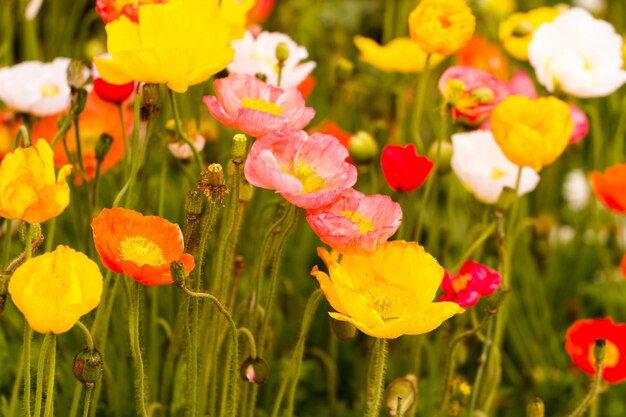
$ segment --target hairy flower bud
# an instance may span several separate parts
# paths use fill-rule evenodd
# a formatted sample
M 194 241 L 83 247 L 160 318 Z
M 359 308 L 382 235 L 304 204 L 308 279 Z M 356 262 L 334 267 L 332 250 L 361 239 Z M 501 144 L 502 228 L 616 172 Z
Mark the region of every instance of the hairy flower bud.
M 378 145 L 376 141 L 368 132 L 362 131 L 358 131 L 355 135 L 351 136 L 349 143 L 350 158 L 357 164 L 368 164 L 377 159 L 379 151 Z
M 535 398 L 530 401 L 529 402 L 527 406 L 527 417 L 544 417 L 545 413 L 545 409 L 543 401 L 539 398 Z
M 188 276 L 183 263 L 179 261 L 175 261 L 170 264 L 170 272 L 175 284 L 180 287 L 184 285 Z
M 111 149 L 114 140 L 112 136 L 106 133 L 102 133 L 95 147 L 95 152 L 97 162 L 102 162 Z
M 245 158 L 247 150 L 247 139 L 246 135 L 242 134 L 236 134 L 233 139 L 231 146 L 231 155 L 233 162 L 237 164 L 241 164 Z
M 264 384 L 268 380 L 270 372 L 269 366 L 265 360 L 259 357 L 256 358 L 248 357 L 242 364 L 240 368 L 240 375 L 243 380 L 250 383 L 259 384 Z
M 96 383 L 100 379 L 103 369 L 103 360 L 102 356 L 98 350 L 90 350 L 86 348 L 77 353 L 73 363 L 73 371 L 75 376 L 83 385 L 89 389 L 93 389 Z

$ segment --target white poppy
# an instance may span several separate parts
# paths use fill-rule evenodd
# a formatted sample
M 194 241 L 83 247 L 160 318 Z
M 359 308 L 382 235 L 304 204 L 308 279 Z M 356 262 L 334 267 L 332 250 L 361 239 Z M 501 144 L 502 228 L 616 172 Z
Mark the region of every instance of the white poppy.
M 243 39 L 231 42 L 235 52 L 233 61 L 227 67 L 229 73 L 247 74 L 254 75 L 261 74 L 265 75 L 267 84 L 278 85 L 278 61 L 276 57 L 276 49 L 279 43 L 283 43 L 287 45 L 289 52 L 288 58 L 284 64 L 281 78 L 280 87 L 285 88 L 296 87 L 305 80 L 317 64 L 311 61 L 301 62 L 308 58 L 308 52 L 306 48 L 298 45 L 287 35 L 276 32 L 262 32 L 255 38 L 248 30 Z
M 504 187 L 515 188 L 519 167 L 507 159 L 496 142 L 490 130 L 480 130 L 466 133 L 457 133 L 452 136 L 453 152 L 451 164 L 456 175 L 463 184 L 479 201 L 489 204 L 493 204 L 497 202 L 502 192 Z M 520 196 L 535 189 L 540 179 L 539 175 L 529 167 L 523 167 L 518 192 Z
M 46 116 L 59 113 L 67 109 L 70 103 L 70 88 L 67 83 L 66 74 L 70 59 L 66 58 L 57 58 L 49 64 L 37 61 L 27 61 L 0 70 L 0 98 L 12 111 L 27 113 L 37 116 Z
M 591 191 L 586 175 L 580 168 L 575 170 L 571 171 L 566 175 L 563 187 L 563 195 L 570 208 L 575 211 L 579 211 L 586 207 L 590 199 Z
M 169 150 L 174 157 L 180 159 L 189 159 L 193 157 L 193 153 L 190 146 L 186 142 L 182 141 L 175 141 L 177 142 L 172 142 L 167 145 Z M 192 142 L 194 147 L 198 152 L 202 151 L 204 147 L 206 142 L 205 138 L 201 134 L 196 134 Z
M 601 97 L 609 95 L 621 87 L 626 81 L 626 72 L 623 68 L 622 47 L 623 41 L 610 23 L 595 18 L 583 8 L 573 8 L 559 15 L 554 21 L 542 24 L 533 34 L 533 38 L 529 45 L 529 60 L 535 71 L 539 81 L 548 91 L 552 92 L 558 89 L 577 97 Z

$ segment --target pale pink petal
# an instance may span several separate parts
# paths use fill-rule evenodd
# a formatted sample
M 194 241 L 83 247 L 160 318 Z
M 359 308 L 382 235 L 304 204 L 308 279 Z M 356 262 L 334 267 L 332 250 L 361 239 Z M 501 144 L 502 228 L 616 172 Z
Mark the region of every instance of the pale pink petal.
M 207 106 L 210 113 L 223 124 L 229 127 L 234 128 L 238 126 L 237 120 L 229 115 L 224 109 L 216 97 L 212 96 L 205 96 L 203 99 L 203 103 Z

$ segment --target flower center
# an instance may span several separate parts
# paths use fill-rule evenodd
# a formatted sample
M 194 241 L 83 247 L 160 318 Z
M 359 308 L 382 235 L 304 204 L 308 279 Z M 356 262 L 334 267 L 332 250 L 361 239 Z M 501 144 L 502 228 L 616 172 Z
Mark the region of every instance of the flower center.
M 299 193 L 304 194 L 316 191 L 324 187 L 325 184 L 323 178 L 320 177 L 315 169 L 310 167 L 307 164 L 299 163 L 296 168 L 292 174 L 302 183 L 303 187 L 302 191 Z
M 246 98 L 241 101 L 241 107 L 259 111 L 265 113 L 272 114 L 276 116 L 280 116 L 284 111 L 280 106 L 267 100 L 256 98 Z
M 150 240 L 142 236 L 132 236 L 123 239 L 120 245 L 121 258 L 126 261 L 129 261 L 141 266 L 147 265 L 155 267 L 161 266 L 167 262 L 164 257 L 162 249 L 156 244 Z
M 451 283 L 452 286 L 455 292 L 458 293 L 466 289 L 471 276 L 470 274 L 462 274 L 452 278 Z
M 603 362 L 603 368 L 611 368 L 615 366 L 619 362 L 620 354 L 618 347 L 613 343 L 606 339 L 606 355 Z M 590 345 L 588 357 L 590 363 L 595 367 L 595 363 L 596 363 L 593 351 L 594 349 L 594 344 Z
M 359 226 L 359 231 L 361 235 L 375 230 L 372 224 L 371 219 L 365 217 L 360 213 L 354 211 L 350 211 L 344 210 L 345 211 L 340 211 L 340 215 L 346 218 Z
M 506 173 L 503 171 L 497 168 L 493 168 L 491 174 L 491 179 L 496 180 L 497 180 L 506 176 Z
M 41 95 L 44 97 L 55 97 L 60 94 L 60 90 L 58 86 L 54 84 L 50 83 L 46 83 L 41 86 Z

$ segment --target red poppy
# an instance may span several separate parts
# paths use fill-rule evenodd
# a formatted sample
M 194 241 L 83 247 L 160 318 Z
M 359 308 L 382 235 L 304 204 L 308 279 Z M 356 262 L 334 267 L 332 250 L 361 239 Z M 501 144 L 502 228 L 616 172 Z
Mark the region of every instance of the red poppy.
M 482 264 L 472 261 L 466 261 L 460 269 L 458 275 L 452 275 L 446 270 L 441 285 L 444 295 L 437 301 L 449 301 L 454 302 L 465 308 L 475 305 L 481 297 L 491 295 L 499 286 L 502 280 L 501 274 L 494 270 Z
M 603 362 L 602 377 L 607 383 L 618 383 L 626 380 L 626 323 L 614 323 L 610 317 L 605 319 L 585 319 L 574 322 L 567 331 L 565 349 L 574 363 L 587 374 L 594 375 L 595 371 L 594 345 L 597 339 L 604 339 L 606 343 L 606 355 Z
M 592 172 L 592 184 L 596 195 L 601 202 L 608 208 L 626 214 L 626 162 L 608 167 L 603 174 L 597 171 Z
M 179 226 L 157 216 L 147 216 L 135 211 L 121 208 L 103 209 L 91 223 L 95 246 L 105 266 L 114 272 L 126 274 L 142 284 L 151 286 L 174 283 L 170 271 L 170 264 L 175 261 L 181 261 L 188 274 L 195 266 L 193 255 L 184 253 L 184 240 Z
M 93 82 L 94 90 L 95 92 L 101 99 L 110 103 L 119 104 L 123 102 L 130 97 L 136 84 L 132 82 L 120 85 L 111 84 L 101 78 L 95 78 Z
M 411 191 L 417 189 L 425 180 L 433 169 L 434 163 L 426 157 L 417 155 L 415 145 L 411 144 L 403 147 L 398 145 L 388 145 L 383 148 L 381 159 L 381 164 L 384 176 L 388 184 L 393 190 L 400 191 Z

